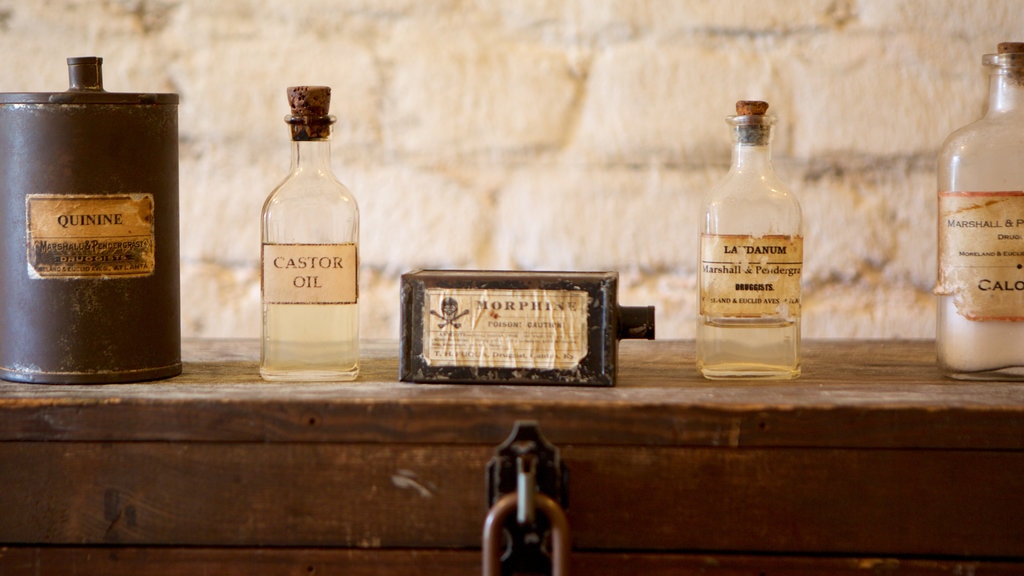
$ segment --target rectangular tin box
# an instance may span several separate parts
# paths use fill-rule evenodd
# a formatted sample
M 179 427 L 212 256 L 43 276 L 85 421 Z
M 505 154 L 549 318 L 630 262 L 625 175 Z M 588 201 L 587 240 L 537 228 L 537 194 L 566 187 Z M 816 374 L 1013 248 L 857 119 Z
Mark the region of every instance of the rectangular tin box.
M 620 307 L 617 302 L 617 272 L 538 272 L 421 270 L 401 276 L 401 304 L 400 377 L 403 381 L 434 383 L 475 383 L 613 386 L 616 378 L 618 341 L 624 338 L 654 338 L 654 307 Z

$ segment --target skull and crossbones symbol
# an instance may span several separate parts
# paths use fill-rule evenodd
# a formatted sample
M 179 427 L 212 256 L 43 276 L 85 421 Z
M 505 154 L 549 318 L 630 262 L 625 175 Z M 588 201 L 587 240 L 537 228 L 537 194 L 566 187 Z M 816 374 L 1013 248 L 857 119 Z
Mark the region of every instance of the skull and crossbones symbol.
M 452 297 L 447 297 L 442 300 L 441 307 L 442 313 L 440 314 L 434 310 L 430 310 L 430 314 L 444 321 L 438 324 L 438 329 L 443 329 L 449 326 L 455 329 L 461 329 L 461 323 L 457 320 L 469 314 L 469 310 L 458 311 L 459 307 L 457 300 Z

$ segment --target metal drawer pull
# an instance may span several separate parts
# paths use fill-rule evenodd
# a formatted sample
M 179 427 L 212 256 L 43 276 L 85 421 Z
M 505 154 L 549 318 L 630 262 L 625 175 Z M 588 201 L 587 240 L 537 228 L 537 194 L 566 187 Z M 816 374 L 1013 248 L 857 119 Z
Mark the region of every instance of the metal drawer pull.
M 501 550 L 502 527 L 505 520 L 513 511 L 519 508 L 520 495 L 513 493 L 502 496 L 490 509 L 485 522 L 483 534 L 483 576 L 500 576 L 501 572 L 499 551 Z M 569 527 L 567 518 L 561 507 L 550 497 L 541 493 L 534 493 L 533 500 L 536 508 L 546 515 L 551 527 L 552 547 L 552 576 L 568 576 L 568 557 L 570 548 Z
M 487 489 L 489 510 L 483 532 L 483 575 L 494 576 L 524 573 L 558 576 L 566 574 L 570 549 L 569 526 L 566 513 L 568 506 L 568 468 L 563 465 L 557 448 L 544 438 L 536 421 L 517 421 L 511 434 L 496 450 L 487 468 Z

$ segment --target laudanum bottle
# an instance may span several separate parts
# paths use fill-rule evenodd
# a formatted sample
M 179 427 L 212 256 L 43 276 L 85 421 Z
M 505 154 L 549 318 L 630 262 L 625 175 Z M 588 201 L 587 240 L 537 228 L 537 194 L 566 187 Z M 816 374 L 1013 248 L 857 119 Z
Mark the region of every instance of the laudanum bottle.
M 749 378 L 774 379 L 793 379 L 800 375 L 801 311 L 801 278 L 803 257 L 802 218 L 800 204 L 776 176 L 772 163 L 770 144 L 774 117 L 766 115 L 768 103 L 758 101 L 739 101 L 736 106 L 737 115 L 726 118 L 733 129 L 732 165 L 726 177 L 706 198 L 700 232 L 699 309 L 696 338 L 697 368 L 702 375 L 711 379 Z
M 352 380 L 357 376 L 359 367 L 358 260 L 359 217 L 354 196 L 336 179 L 330 164 L 330 130 L 335 117 L 329 115 L 330 87 L 299 86 L 287 90 L 291 114 L 285 118 L 291 129 L 292 149 L 290 174 L 268 197 L 262 209 L 262 319 L 261 376 L 268 380 Z
M 936 344 L 938 365 L 945 375 L 960 379 L 1024 379 L 1024 160 L 1024 43 L 1000 43 L 996 53 L 983 55 L 983 63 L 989 70 L 989 90 L 987 110 L 982 118 L 952 133 L 942 147 L 938 161 L 938 259 Z

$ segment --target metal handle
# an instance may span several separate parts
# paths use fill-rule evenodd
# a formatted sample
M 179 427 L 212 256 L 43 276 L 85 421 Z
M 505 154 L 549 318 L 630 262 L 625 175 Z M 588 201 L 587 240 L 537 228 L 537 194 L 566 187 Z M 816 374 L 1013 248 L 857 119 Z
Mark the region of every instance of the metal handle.
M 565 574 L 570 546 L 566 511 L 568 507 L 568 468 L 562 464 L 558 449 L 544 438 L 536 421 L 516 421 L 513 432 L 497 449 L 487 468 L 487 503 L 490 508 L 484 532 L 484 574 Z M 506 509 L 509 505 L 517 511 L 515 517 Z
M 506 518 L 519 508 L 519 493 L 510 493 L 501 497 L 490 509 L 484 524 L 483 537 L 483 576 L 500 576 L 501 572 L 499 552 L 501 548 L 502 527 Z M 569 527 L 568 520 L 562 508 L 550 497 L 542 493 L 536 493 L 533 497 L 535 507 L 545 514 L 551 524 L 552 546 L 552 576 L 568 576 L 568 556 L 570 548 Z

